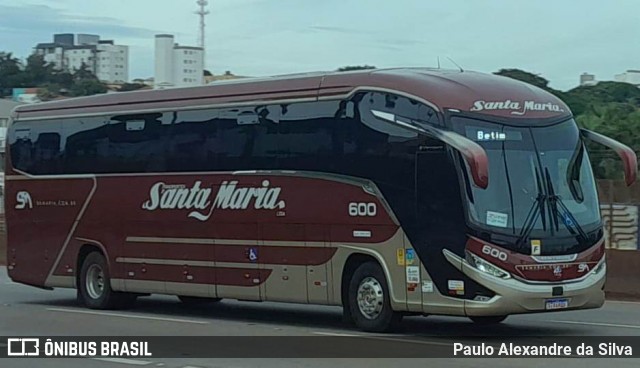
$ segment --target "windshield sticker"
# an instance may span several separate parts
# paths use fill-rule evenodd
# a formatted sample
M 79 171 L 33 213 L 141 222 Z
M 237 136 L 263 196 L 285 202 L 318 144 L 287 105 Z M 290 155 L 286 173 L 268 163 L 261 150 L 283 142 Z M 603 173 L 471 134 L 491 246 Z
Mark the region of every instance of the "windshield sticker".
M 413 249 L 407 249 L 406 252 L 406 265 L 413 265 L 414 263 L 415 257 L 415 253 Z
M 531 255 L 540 255 L 541 253 L 541 241 L 537 239 L 533 239 L 530 241 L 531 247 Z
M 432 281 L 424 280 L 422 282 L 421 291 L 424 293 L 430 293 L 434 291 L 433 284 L 433 282 Z
M 548 103 L 542 103 L 534 101 L 524 101 L 523 103 L 514 101 L 508 99 L 504 101 L 487 101 L 481 100 L 475 101 L 470 110 L 475 112 L 489 110 L 487 111 L 496 110 L 511 110 L 510 114 L 521 116 L 530 111 L 541 111 L 560 112 L 564 112 L 564 109 L 559 105 L 547 102 Z
M 406 268 L 406 282 L 409 284 L 418 284 L 420 281 L 420 276 L 419 267 L 417 266 L 409 266 L 407 267 Z
M 449 294 L 456 295 L 464 295 L 464 291 L 465 289 L 464 285 L 464 281 L 460 280 L 448 280 L 448 284 Z
M 400 266 L 404 266 L 405 264 L 405 255 L 404 248 L 398 248 L 397 251 L 397 264 Z
M 505 228 L 507 227 L 508 219 L 508 214 L 498 212 L 488 211 L 487 210 L 486 224 L 492 226 L 500 227 Z

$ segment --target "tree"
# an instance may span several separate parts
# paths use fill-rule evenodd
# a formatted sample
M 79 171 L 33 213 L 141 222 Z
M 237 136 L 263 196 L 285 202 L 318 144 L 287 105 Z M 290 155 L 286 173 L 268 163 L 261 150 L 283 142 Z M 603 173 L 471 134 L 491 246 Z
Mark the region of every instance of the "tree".
M 41 85 L 53 82 L 53 76 L 55 71 L 53 65 L 44 61 L 44 56 L 36 54 L 31 54 L 27 59 L 27 63 L 24 72 L 28 81 L 32 85 Z
M 86 96 L 105 93 L 108 91 L 106 85 L 97 80 L 87 79 L 83 79 L 85 80 L 80 80 L 74 83 L 70 90 L 70 95 L 75 97 L 80 96 Z
M 46 63 L 42 55 L 33 54 L 27 58 L 25 66 L 19 59 L 13 57 L 12 53 L 0 52 L 0 96 L 11 94 L 11 88 L 30 87 L 38 87 L 41 99 L 50 99 L 62 95 L 69 94 L 73 96 L 82 96 L 107 92 L 106 86 L 100 82 L 87 65 L 83 63 L 79 69 L 75 70 L 73 74 L 63 70 L 57 70 L 53 64 Z
M 0 52 L 0 88 L 0 96 L 10 94 L 10 90 L 5 91 L 4 88 L 20 87 L 24 87 L 24 82 L 22 74 L 22 65 L 19 59 L 15 58 L 12 53 L 8 53 Z
M 0 52 L 0 76 L 7 76 L 17 74 L 21 71 L 21 64 L 20 60 L 14 57 L 12 53 L 8 53 Z
M 339 72 L 344 72 L 348 71 L 363 70 L 376 69 L 376 67 L 375 66 L 363 65 L 359 66 L 357 65 L 355 66 L 347 66 L 341 67 L 336 70 Z
M 73 78 L 75 82 L 89 80 L 93 81 L 97 81 L 98 79 L 93 72 L 89 70 L 89 68 L 87 64 L 83 62 L 80 68 L 75 70 L 73 74 Z
M 549 81 L 538 75 L 521 70 L 517 69 L 500 69 L 499 71 L 494 73 L 494 74 L 507 77 L 525 82 L 535 86 L 547 90 L 551 90 L 548 86 Z

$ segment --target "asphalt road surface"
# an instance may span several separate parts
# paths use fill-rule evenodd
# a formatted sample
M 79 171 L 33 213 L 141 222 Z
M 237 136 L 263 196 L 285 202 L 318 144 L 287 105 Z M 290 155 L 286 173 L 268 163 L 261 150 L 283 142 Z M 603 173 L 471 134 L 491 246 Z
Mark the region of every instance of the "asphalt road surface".
M 340 336 L 371 341 L 381 340 L 410 345 L 417 349 L 434 345 L 449 346 L 456 341 L 456 336 L 475 336 L 482 342 L 482 336 L 519 338 L 525 336 L 640 336 L 640 303 L 608 301 L 603 309 L 531 315 L 513 316 L 499 326 L 479 327 L 466 319 L 430 316 L 405 318 L 401 331 L 392 334 L 378 335 L 364 333 L 351 328 L 341 321 L 341 308 L 285 304 L 226 301 L 213 305 L 183 306 L 175 297 L 155 296 L 140 298 L 134 309 L 125 311 L 94 311 L 78 306 L 75 299 L 75 290 L 63 289 L 47 291 L 12 283 L 6 274 L 6 267 L 0 269 L 0 336 L 74 336 L 98 335 L 113 336 L 166 336 L 181 335 L 206 336 Z M 85 358 L 63 359 L 0 359 L 0 368 L 58 367 L 73 368 L 96 367 L 164 367 L 168 368 L 249 367 L 408 367 L 541 367 L 556 366 L 564 368 L 575 367 L 640 367 L 640 359 L 610 359 L 576 358 L 541 359 L 532 358 L 450 359 L 259 359 L 164 358 L 151 357 L 135 359 L 97 359 Z

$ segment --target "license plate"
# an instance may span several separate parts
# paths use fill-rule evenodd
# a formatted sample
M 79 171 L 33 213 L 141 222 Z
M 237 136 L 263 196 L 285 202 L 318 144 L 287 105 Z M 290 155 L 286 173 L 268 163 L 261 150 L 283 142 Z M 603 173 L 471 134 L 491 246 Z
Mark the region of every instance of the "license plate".
M 550 300 L 546 300 L 545 306 L 546 310 L 564 309 L 569 307 L 568 306 L 569 302 L 568 299 L 548 299 Z

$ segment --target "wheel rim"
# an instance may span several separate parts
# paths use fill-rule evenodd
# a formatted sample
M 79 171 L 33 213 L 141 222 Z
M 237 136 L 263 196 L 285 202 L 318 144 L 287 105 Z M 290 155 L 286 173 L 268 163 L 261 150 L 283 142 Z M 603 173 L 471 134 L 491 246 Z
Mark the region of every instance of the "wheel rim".
M 370 320 L 376 319 L 380 314 L 383 308 L 384 302 L 384 294 L 382 286 L 374 277 L 367 277 L 359 284 L 357 295 L 357 301 L 360 312 L 364 317 Z
M 88 268 L 86 276 L 86 289 L 89 296 L 93 299 L 99 299 L 103 295 L 105 286 L 105 277 L 103 269 L 98 264 L 93 264 Z

